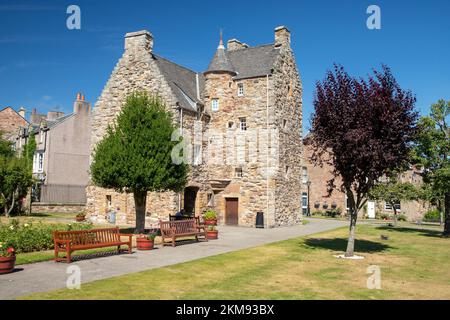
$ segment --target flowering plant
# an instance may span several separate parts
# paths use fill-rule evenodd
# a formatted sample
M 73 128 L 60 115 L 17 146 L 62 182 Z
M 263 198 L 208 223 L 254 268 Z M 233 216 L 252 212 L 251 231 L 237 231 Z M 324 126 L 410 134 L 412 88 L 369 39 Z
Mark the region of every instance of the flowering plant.
M 14 256 L 15 254 L 15 250 L 13 247 L 2 242 L 0 242 L 0 257 L 4 257 L 8 258 Z

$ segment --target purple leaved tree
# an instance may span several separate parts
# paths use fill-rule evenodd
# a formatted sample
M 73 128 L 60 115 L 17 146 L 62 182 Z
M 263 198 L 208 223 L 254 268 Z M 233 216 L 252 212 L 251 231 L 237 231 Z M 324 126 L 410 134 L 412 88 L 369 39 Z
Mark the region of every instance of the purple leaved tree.
M 345 256 L 350 257 L 354 256 L 355 240 L 355 230 L 358 212 L 362 209 L 367 200 L 367 194 L 380 177 L 404 165 L 408 160 L 412 141 L 416 131 L 417 114 L 414 109 L 416 99 L 411 92 L 401 89 L 388 67 L 383 65 L 381 72 L 374 70 L 374 76 L 369 76 L 367 80 L 350 77 L 341 65 L 334 65 L 334 72 L 328 71 L 324 80 L 316 84 L 316 90 L 314 100 L 314 109 L 310 139 L 313 150 L 312 161 L 319 165 L 326 161 L 333 167 L 333 177 L 328 183 L 328 191 L 330 195 L 336 187 L 347 194 L 350 211 L 350 223 L 348 243 Z M 343 181 L 340 186 L 335 186 L 335 179 L 339 175 Z M 329 160 L 324 160 L 324 153 L 330 153 Z

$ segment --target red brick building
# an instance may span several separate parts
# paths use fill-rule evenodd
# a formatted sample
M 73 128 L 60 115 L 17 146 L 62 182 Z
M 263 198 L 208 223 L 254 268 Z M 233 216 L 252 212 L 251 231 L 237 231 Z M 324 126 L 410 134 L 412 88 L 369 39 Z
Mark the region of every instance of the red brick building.
M 310 158 L 312 154 L 312 147 L 304 143 L 304 158 L 302 171 L 303 193 L 302 197 L 303 209 L 305 215 L 308 211 L 308 207 L 310 213 L 320 212 L 324 213 L 330 210 L 340 210 L 344 215 L 348 209 L 347 202 L 347 198 L 345 192 L 340 191 L 341 180 L 338 176 L 335 181 L 335 188 L 330 196 L 328 196 L 327 183 L 332 177 L 332 166 L 325 164 L 321 167 L 313 164 Z M 397 208 L 400 214 L 405 214 L 409 221 L 416 221 L 421 220 L 423 216 L 431 207 L 428 203 L 421 201 L 409 201 L 398 204 Z M 375 202 L 368 202 L 367 209 L 360 212 L 361 216 L 365 215 L 372 218 L 381 214 L 393 214 L 393 209 L 383 201 L 377 201 Z M 422 178 L 419 171 L 413 167 L 400 175 L 399 180 L 402 182 L 409 182 L 415 185 L 422 185 Z

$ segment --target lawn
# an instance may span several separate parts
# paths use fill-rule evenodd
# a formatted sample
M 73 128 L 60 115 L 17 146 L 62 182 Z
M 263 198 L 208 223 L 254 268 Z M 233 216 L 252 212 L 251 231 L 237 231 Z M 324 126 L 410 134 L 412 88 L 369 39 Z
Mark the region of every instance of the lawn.
M 441 238 L 437 229 L 419 229 L 411 227 L 400 227 L 395 229 L 381 226 L 363 225 L 358 227 L 358 240 L 356 246 L 358 253 L 365 256 L 365 260 L 355 261 L 337 259 L 332 256 L 345 247 L 347 230 L 344 228 L 333 231 L 285 241 L 153 270 L 83 284 L 80 290 L 62 290 L 32 295 L 26 299 L 446 299 L 450 298 L 450 239 Z M 372 265 L 378 265 L 381 270 L 382 290 L 367 290 L 367 268 Z M 390 240 L 381 240 L 381 235 L 387 236 Z

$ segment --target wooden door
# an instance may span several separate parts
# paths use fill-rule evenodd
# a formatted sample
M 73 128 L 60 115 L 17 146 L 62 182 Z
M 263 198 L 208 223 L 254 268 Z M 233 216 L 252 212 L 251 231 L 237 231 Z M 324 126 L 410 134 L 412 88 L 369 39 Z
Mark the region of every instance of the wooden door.
M 225 224 L 228 225 L 232 225 L 237 226 L 239 223 L 239 214 L 238 212 L 239 202 L 238 198 L 226 198 L 226 205 L 225 220 Z

